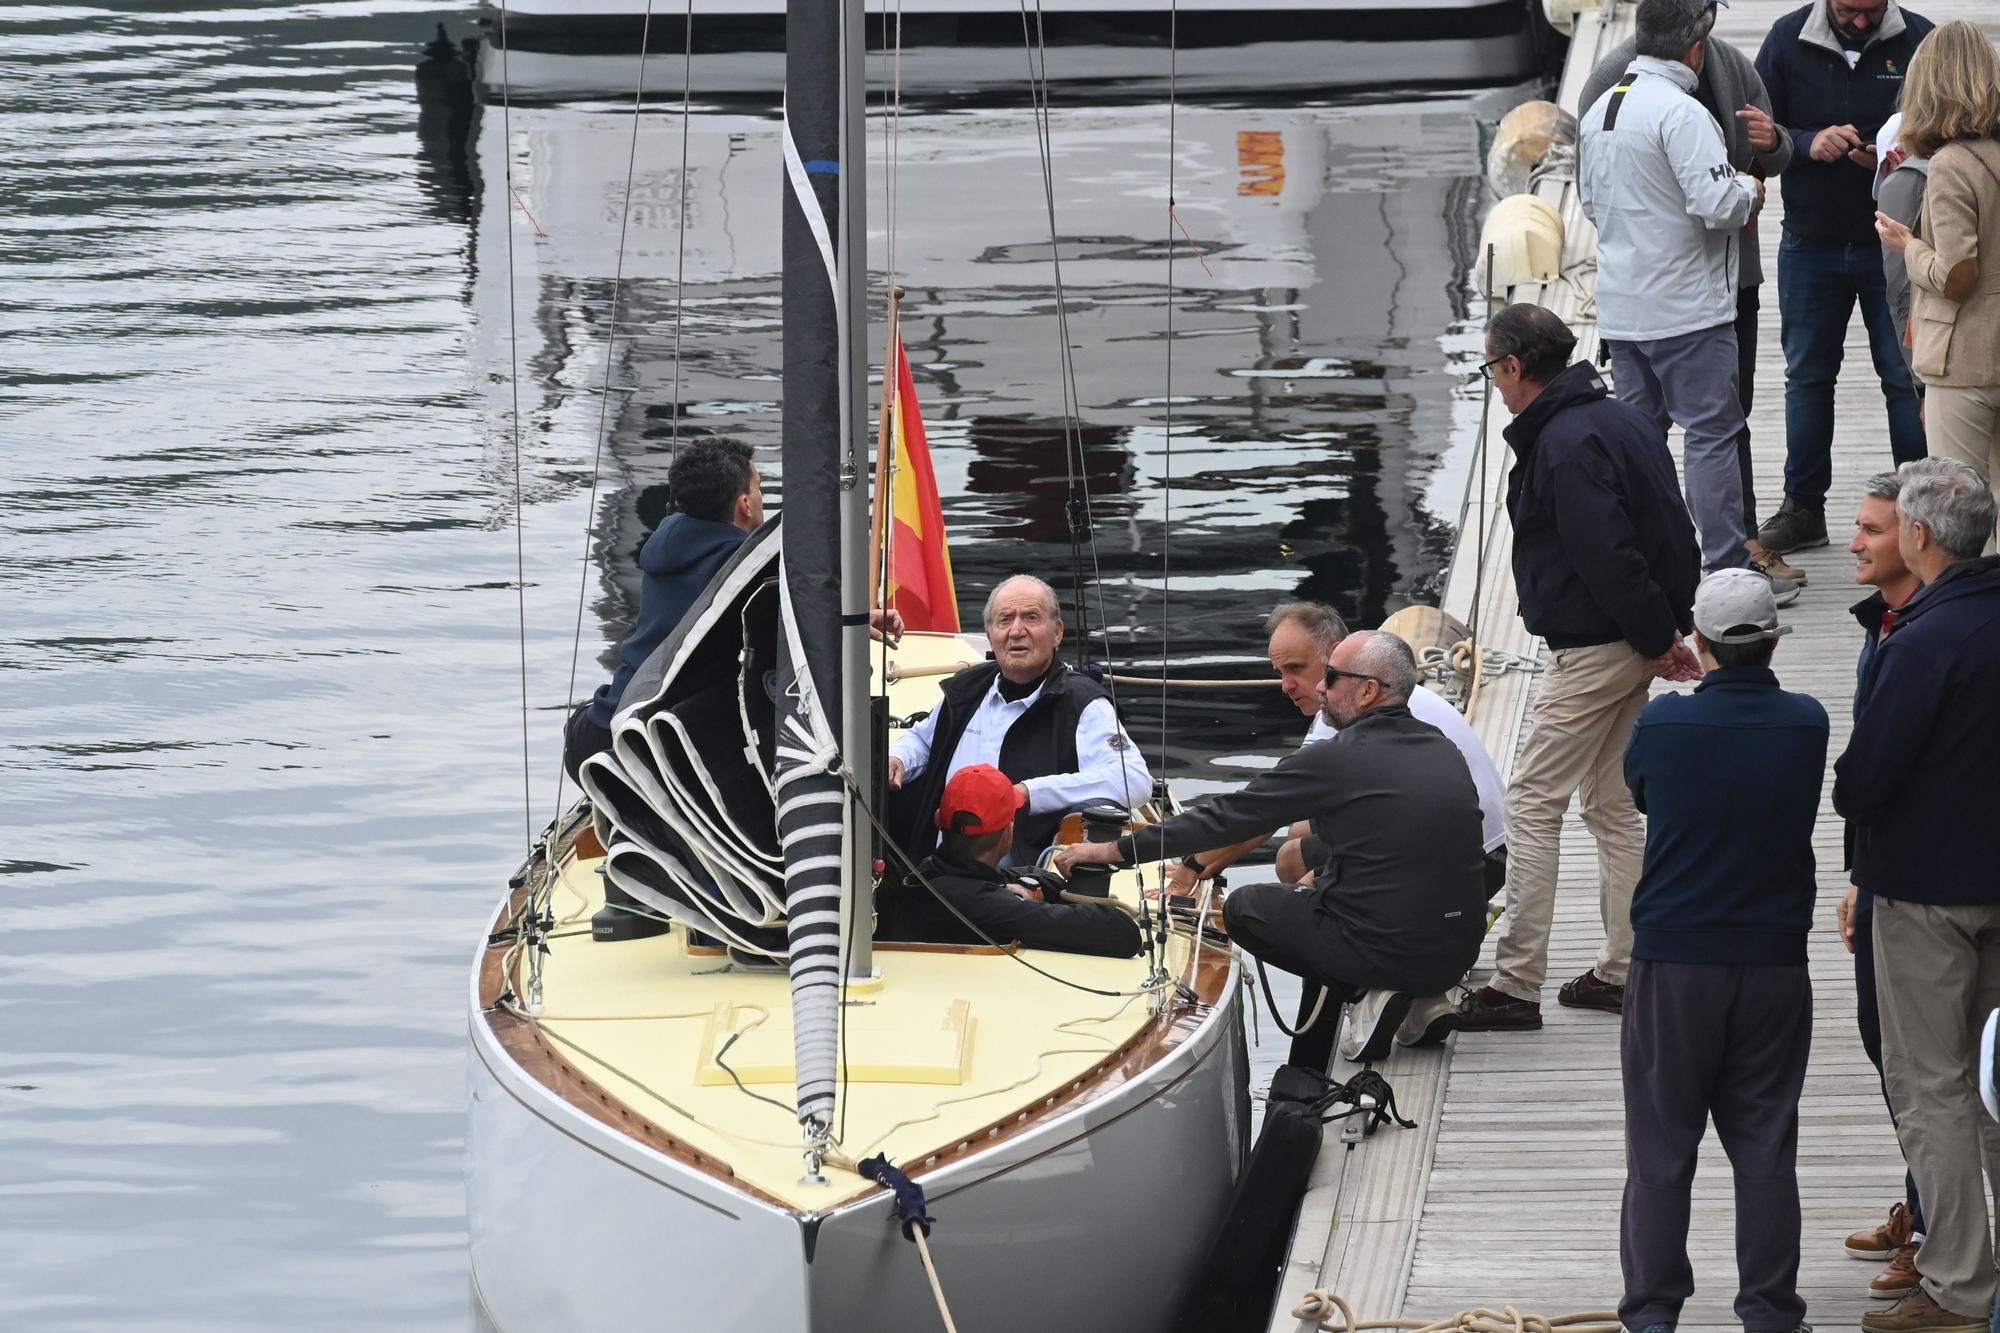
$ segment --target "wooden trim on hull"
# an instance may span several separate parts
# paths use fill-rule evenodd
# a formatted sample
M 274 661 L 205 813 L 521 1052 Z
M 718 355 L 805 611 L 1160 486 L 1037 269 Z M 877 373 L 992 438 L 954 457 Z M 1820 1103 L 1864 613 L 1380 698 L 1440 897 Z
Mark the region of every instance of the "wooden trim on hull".
M 478 994 L 480 1014 L 499 1045 L 523 1072 L 564 1103 L 636 1141 L 759 1202 L 796 1214 L 794 1207 L 740 1178 L 728 1163 L 677 1138 L 603 1087 L 548 1041 L 536 1024 L 496 1006 L 503 992 L 521 993 L 520 977 L 504 974 L 512 941 L 489 943 L 480 960 Z M 1032 1130 L 1049 1117 L 1106 1096 L 1165 1059 L 1202 1028 L 1204 1015 L 1221 1001 L 1232 970 L 1232 957 L 1228 949 L 1213 945 L 1205 949 L 1193 985 L 1201 1007 L 1184 1006 L 1167 1025 L 1153 1021 L 1060 1089 L 920 1156 L 910 1156 L 902 1165 L 915 1178 Z M 528 890 L 525 883 L 511 892 L 495 914 L 491 934 L 500 933 L 523 909 Z M 859 1188 L 817 1211 L 829 1211 L 883 1193 L 880 1187 L 862 1182 Z M 573 835 L 562 856 L 574 855 L 582 841 Z M 539 869 L 538 856 L 528 869 Z

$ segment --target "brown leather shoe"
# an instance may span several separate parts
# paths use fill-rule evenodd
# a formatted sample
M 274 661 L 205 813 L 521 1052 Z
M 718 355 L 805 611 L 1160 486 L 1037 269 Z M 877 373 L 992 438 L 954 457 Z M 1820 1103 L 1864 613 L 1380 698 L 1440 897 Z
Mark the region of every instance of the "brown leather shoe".
M 1470 994 L 1461 1002 L 1452 1018 L 1452 1028 L 1461 1031 L 1528 1031 L 1541 1029 L 1543 1025 L 1539 1003 L 1518 999 L 1487 985 Z
M 1898 1299 L 1919 1288 L 1919 1275 L 1915 1263 L 1918 1244 L 1910 1243 L 1898 1247 L 1894 1252 L 1887 1267 L 1869 1282 L 1869 1295 L 1876 1299 Z
M 1615 985 L 1599 978 L 1592 969 L 1562 986 L 1557 993 L 1559 1002 L 1568 1007 L 1592 1009 L 1613 1013 L 1622 1013 L 1624 985 Z
M 1904 1202 L 1893 1204 L 1886 1223 L 1854 1233 L 1846 1238 L 1845 1249 L 1850 1256 L 1861 1260 L 1888 1261 L 1900 1249 L 1911 1242 L 1913 1235 L 1913 1218 Z
M 1867 1311 L 1859 1320 L 1865 1333 L 1986 1333 L 1989 1327 L 1989 1316 L 1974 1317 L 1945 1310 L 1920 1286 L 1887 1309 Z

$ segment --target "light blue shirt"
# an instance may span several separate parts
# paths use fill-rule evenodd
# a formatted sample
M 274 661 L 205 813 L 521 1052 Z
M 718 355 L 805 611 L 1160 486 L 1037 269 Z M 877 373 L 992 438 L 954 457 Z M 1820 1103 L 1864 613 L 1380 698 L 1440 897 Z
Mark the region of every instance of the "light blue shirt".
M 1107 801 L 1131 808 L 1151 798 L 1152 776 L 1141 752 L 1117 721 L 1115 710 L 1108 698 L 1090 702 L 1078 719 L 1075 742 L 1080 768 L 1074 772 L 1027 778 L 1022 784 L 1028 791 L 1027 809 L 1033 813 L 1064 811 L 1094 802 Z M 946 781 L 966 766 L 982 763 L 996 766 L 1007 730 L 1039 699 L 1040 689 L 1012 702 L 1001 697 L 998 676 L 973 713 L 948 763 Z M 904 765 L 906 783 L 921 774 L 929 763 L 938 714 L 935 708 L 923 721 L 895 740 L 890 753 Z

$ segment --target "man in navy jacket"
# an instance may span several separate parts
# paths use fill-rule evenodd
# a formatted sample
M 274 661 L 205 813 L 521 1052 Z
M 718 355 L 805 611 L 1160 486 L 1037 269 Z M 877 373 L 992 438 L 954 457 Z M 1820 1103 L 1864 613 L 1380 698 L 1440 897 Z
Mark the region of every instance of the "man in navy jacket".
M 1798 1290 L 1800 1207 L 1796 1169 L 1798 1110 L 1812 1034 L 1812 998 L 1805 953 L 1817 889 L 1813 843 L 1830 727 L 1824 707 L 1809 696 L 1783 691 L 1769 666 L 1781 628 L 1769 584 L 1751 569 L 1712 572 L 1696 594 L 1693 616 L 1706 677 L 1692 694 L 1664 694 L 1645 706 L 1624 759 L 1625 779 L 1648 823 L 1644 869 L 1632 900 L 1633 948 L 1621 1040 L 1628 1168 L 1621 1220 L 1622 1324 L 1636 1333 L 1675 1325 L 1694 1282 L 1687 1251 L 1691 1188 L 1700 1144 L 1711 1116 L 1734 1171 L 1739 1289 L 1734 1310 L 1747 1331 L 1800 1328 L 1807 1310 Z M 1760 774 L 1756 817 L 1746 820 L 1741 787 L 1723 775 Z
M 1623 782 L 1620 760 L 1653 678 L 1689 679 L 1700 671 L 1683 639 L 1698 575 L 1697 543 L 1661 425 L 1630 405 L 1614 400 L 1590 365 L 1568 363 L 1576 340 L 1557 315 L 1539 306 L 1515 303 L 1500 311 L 1488 325 L 1485 369 L 1514 418 L 1504 434 L 1516 454 L 1506 501 L 1514 529 L 1513 568 L 1525 624 L 1550 645 L 1551 659 L 1507 794 L 1509 879 L 1493 980 L 1463 1001 L 1453 1023 L 1461 1030 L 1532 1030 L 1541 1028 L 1540 995 L 1546 976 L 1563 818 L 1573 795 L 1581 795 L 1584 822 L 1598 842 L 1604 944 L 1594 967 L 1560 987 L 1558 999 L 1567 1005 L 1617 1012 L 1630 954 L 1629 902 L 1644 850 L 1644 829 Z
M 1876 135 L 1897 104 L 1909 58 L 1934 24 L 1893 0 L 1815 0 L 1774 23 L 1755 64 L 1770 97 L 1772 117 L 1792 135 L 1794 152 L 1782 179 L 1784 216 L 1778 263 L 1781 340 L 1786 362 L 1786 434 L 1785 501 L 1757 533 L 1764 548 L 1782 553 L 1827 543 L 1824 500 L 1830 485 L 1835 386 L 1850 318 L 1858 302 L 1869 337 L 1871 356 L 1886 399 L 1892 455 L 1897 463 L 1923 457 L 1926 450 L 1919 405 L 1888 302 L 1879 239 L 1873 231 Z
M 1982 1157 L 2000 1189 L 2000 1131 L 1982 1117 L 1970 1078 L 1979 1024 L 2000 1001 L 2000 821 L 1993 817 L 1993 762 L 2000 749 L 2000 557 L 1980 555 L 1995 526 L 1995 497 L 1973 468 L 1955 460 L 1929 459 L 1903 465 L 1897 505 L 1901 554 L 1925 585 L 1900 613 L 1869 666 L 1849 747 L 1836 764 L 1835 806 L 1855 827 L 1853 882 L 1874 898 L 1873 925 L 1885 1079 L 1903 1151 L 1923 1199 L 1927 1232 L 1915 1260 L 1921 1284 L 1894 1306 L 1862 1317 L 1868 1333 L 1932 1333 L 1985 1329 L 1996 1291 Z

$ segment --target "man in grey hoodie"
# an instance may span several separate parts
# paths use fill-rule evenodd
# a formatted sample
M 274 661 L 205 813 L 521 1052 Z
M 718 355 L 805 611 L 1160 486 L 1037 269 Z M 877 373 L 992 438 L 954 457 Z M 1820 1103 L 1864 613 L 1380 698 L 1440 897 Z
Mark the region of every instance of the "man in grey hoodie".
M 1666 427 L 1677 422 L 1685 429 L 1686 495 L 1700 538 L 1706 570 L 1747 566 L 1749 533 L 1738 461 L 1739 437 L 1746 427 L 1739 394 L 1736 337 L 1740 232 L 1763 204 L 1763 183 L 1734 170 L 1716 119 L 1694 99 L 1715 9 L 1707 0 L 1641 0 L 1636 17 L 1636 54 L 1627 75 L 1580 119 L 1579 202 L 1599 232 L 1598 314 L 1601 334 L 1609 345 L 1619 397 Z M 1782 579 L 1773 585 L 1781 605 L 1797 597 L 1797 584 Z
M 1706 58 L 1698 71 L 1694 96 L 1716 120 L 1722 132 L 1730 165 L 1740 172 L 1766 180 L 1788 169 L 1793 155 L 1792 137 L 1773 120 L 1769 96 L 1750 56 L 1711 34 L 1705 43 Z M 1758 526 L 1753 486 L 1751 440 L 1747 419 L 1752 407 L 1764 271 L 1754 216 L 1740 235 L 1738 249 L 1738 286 L 1735 325 L 1739 398 L 1746 423 L 1737 440 L 1737 466 L 1742 485 L 1745 531 L 1754 533 Z M 1637 54 L 1636 39 L 1622 43 L 1605 56 L 1586 81 L 1577 106 L 1585 113 L 1630 71 Z M 1751 561 L 1767 573 L 1804 583 L 1804 574 L 1752 538 Z M 1727 6 L 1730 0 L 1715 0 L 1715 4 Z

